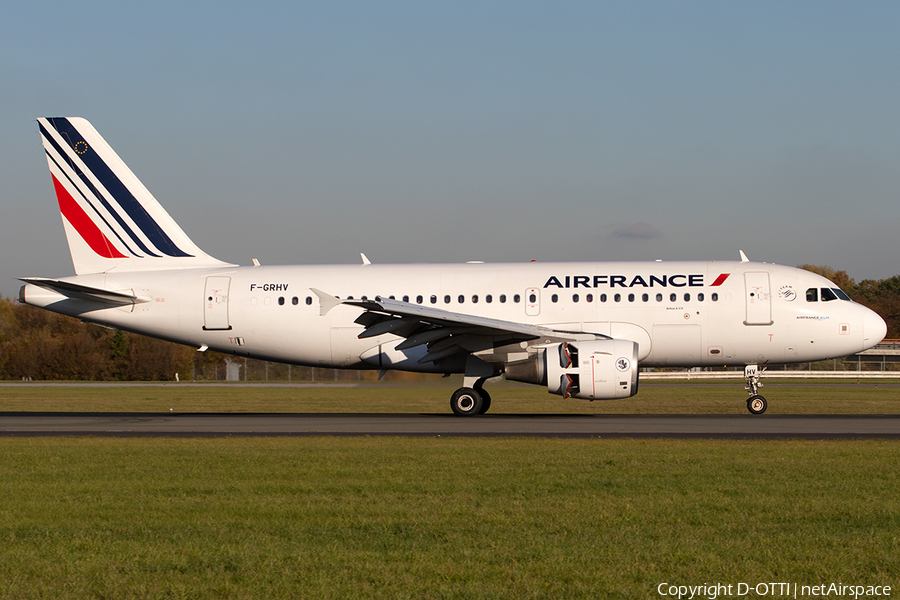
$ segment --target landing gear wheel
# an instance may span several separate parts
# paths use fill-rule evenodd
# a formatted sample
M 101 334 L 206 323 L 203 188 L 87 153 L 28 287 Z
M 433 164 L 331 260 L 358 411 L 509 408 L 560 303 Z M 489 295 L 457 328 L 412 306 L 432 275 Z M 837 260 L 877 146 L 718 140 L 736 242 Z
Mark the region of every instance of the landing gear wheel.
M 477 389 L 477 391 L 482 398 L 482 406 L 478 414 L 484 414 L 490 409 L 491 403 L 491 398 L 489 394 L 486 390 L 482 389 Z
M 463 387 L 455 391 L 451 397 L 451 408 L 456 415 L 463 416 L 473 416 L 481 413 L 484 402 L 480 393 L 476 389 Z
M 767 403 L 766 399 L 762 396 L 758 395 L 753 395 L 748 399 L 747 404 L 748 409 L 750 413 L 758 415 L 764 413 L 767 408 Z

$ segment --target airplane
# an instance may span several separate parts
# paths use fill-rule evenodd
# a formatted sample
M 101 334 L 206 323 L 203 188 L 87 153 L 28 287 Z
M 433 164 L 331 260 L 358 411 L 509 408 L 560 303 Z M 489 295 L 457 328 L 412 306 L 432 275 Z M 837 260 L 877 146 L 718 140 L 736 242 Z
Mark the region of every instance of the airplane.
M 886 334 L 886 322 L 872 310 L 854 302 L 829 279 L 801 269 L 748 260 L 742 251 L 738 261 L 559 262 L 373 265 L 362 253 L 362 265 L 295 266 L 241 266 L 216 259 L 197 247 L 86 119 L 61 117 L 37 119 L 76 275 L 57 278 L 24 277 L 19 302 L 106 326 L 218 352 L 298 365 L 351 369 L 395 370 L 463 375 L 463 386 L 451 395 L 451 408 L 456 415 L 471 416 L 487 413 L 492 399 L 483 384 L 494 377 L 545 386 L 550 394 L 589 400 L 628 398 L 638 393 L 640 367 L 743 366 L 749 412 L 762 415 L 768 402 L 759 392 L 761 373 L 767 366 L 823 360 L 857 353 L 878 344 Z

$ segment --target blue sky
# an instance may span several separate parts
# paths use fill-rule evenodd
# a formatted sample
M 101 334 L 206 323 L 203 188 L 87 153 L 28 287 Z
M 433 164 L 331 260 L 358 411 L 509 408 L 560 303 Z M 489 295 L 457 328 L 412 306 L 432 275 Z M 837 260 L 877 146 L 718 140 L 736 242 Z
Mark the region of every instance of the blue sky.
M 15 295 L 18 276 L 61 276 L 73 273 L 35 121 L 38 116 L 87 117 L 198 244 L 215 257 L 243 264 L 353 263 L 363 251 L 375 262 L 736 259 L 741 248 L 753 259 L 784 264 L 827 264 L 860 279 L 889 277 L 900 272 L 896 239 L 900 222 L 900 5 L 886 2 L 665 2 L 638 3 L 418 2 L 227 3 L 15 2 L 5 4 L 0 26 L 0 246 L 0 295 Z

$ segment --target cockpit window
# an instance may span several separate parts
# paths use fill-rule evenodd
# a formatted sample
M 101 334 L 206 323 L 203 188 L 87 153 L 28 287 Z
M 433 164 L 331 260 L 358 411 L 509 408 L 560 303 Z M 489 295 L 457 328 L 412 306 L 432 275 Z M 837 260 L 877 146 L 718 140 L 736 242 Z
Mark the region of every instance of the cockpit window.
M 841 300 L 852 301 L 848 295 L 838 288 L 821 288 L 821 290 L 817 288 L 809 288 L 806 292 L 806 298 L 808 302 L 815 302 L 819 301 L 819 293 L 821 292 L 821 301 L 826 302 L 840 299 Z
M 838 288 L 832 288 L 832 289 L 835 293 L 841 300 L 845 300 L 849 301 L 851 300 L 849 296 L 841 290 Z

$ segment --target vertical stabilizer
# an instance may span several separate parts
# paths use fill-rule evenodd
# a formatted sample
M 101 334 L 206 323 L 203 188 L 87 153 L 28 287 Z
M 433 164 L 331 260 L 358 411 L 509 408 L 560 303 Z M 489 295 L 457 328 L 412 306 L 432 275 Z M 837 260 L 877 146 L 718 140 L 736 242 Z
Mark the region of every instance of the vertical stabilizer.
M 76 274 L 226 266 L 227 264 L 208 255 L 197 247 L 87 120 L 75 117 L 61 118 L 38 118 L 42 138 Z

